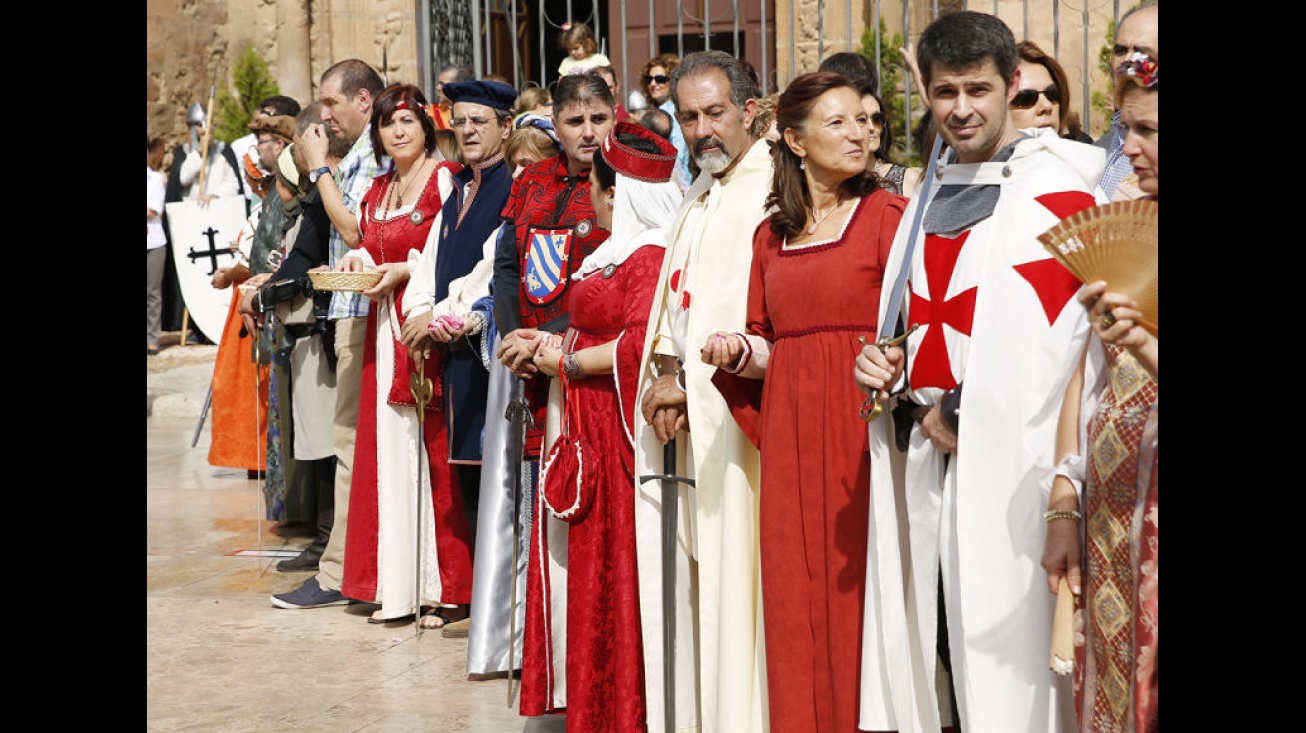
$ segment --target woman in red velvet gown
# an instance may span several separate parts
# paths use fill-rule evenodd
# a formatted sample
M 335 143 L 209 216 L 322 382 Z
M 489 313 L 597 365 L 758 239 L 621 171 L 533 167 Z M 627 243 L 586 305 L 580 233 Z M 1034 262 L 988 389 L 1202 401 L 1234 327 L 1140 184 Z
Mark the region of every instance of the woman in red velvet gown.
M 647 731 L 634 524 L 634 449 L 632 440 L 636 389 L 647 323 L 672 221 L 683 194 L 671 180 L 677 149 L 647 129 L 628 123 L 617 123 L 594 158 L 590 188 L 598 225 L 612 232 L 611 237 L 582 263 L 570 295 L 570 328 L 564 340 L 544 334 L 534 362 L 544 374 L 563 380 L 563 404 L 549 407 L 565 412 L 566 434 L 580 446 L 578 462 L 557 440 L 557 453 L 546 453 L 537 498 L 529 573 L 540 575 L 544 607 L 564 617 L 527 613 L 528 633 L 542 634 L 551 659 L 545 675 L 533 675 L 534 685 L 522 685 L 523 714 L 565 708 L 567 731 Z M 554 560 L 543 568 L 541 558 Z

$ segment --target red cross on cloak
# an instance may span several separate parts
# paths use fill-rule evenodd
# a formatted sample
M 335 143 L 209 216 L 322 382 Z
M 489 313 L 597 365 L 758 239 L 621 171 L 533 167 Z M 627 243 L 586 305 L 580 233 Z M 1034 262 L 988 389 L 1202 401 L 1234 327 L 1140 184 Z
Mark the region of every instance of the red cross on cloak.
M 673 292 L 680 292 L 680 282 L 684 269 L 678 269 L 671 274 L 670 279 L 670 287 Z M 682 309 L 687 310 L 690 304 L 690 294 L 687 290 L 681 293 L 680 301 Z
M 934 387 L 947 390 L 957 386 L 951 365 L 943 330 L 945 324 L 966 335 L 970 335 L 974 313 L 976 290 L 973 286 L 949 299 L 944 299 L 961 251 L 967 240 L 971 230 L 966 230 L 953 240 L 937 234 L 927 234 L 924 243 L 924 265 L 929 293 L 938 300 L 924 298 L 911 289 L 910 322 L 925 327 L 923 337 L 912 364 L 909 380 L 913 388 Z
M 1013 267 L 1033 288 L 1043 308 L 1048 324 L 1052 325 L 1079 289 L 1081 283 L 1055 259 L 1049 258 L 1029 262 Z M 1037 201 L 1060 220 L 1096 203 L 1089 193 L 1077 191 L 1051 192 L 1037 197 Z

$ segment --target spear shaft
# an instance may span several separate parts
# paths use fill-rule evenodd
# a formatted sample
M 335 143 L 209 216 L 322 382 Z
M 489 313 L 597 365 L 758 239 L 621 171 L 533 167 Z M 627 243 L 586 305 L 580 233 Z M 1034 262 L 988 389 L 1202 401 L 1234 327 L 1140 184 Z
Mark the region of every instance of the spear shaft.
M 205 191 L 206 175 L 208 165 L 207 160 L 212 134 L 212 117 L 216 86 L 216 70 L 214 76 L 214 81 L 211 85 L 205 120 L 205 133 L 201 145 L 201 169 L 198 181 L 198 196 L 203 196 Z

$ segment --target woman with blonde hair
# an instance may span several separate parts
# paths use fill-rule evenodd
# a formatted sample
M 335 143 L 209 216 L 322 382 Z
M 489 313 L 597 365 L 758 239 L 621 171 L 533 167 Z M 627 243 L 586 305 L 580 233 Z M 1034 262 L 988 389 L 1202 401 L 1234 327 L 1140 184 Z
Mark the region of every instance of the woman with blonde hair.
M 667 112 L 672 118 L 672 127 L 670 140 L 678 151 L 676 177 L 683 189 L 687 189 L 692 180 L 689 151 L 676 115 L 676 106 L 671 97 L 671 78 L 680 63 L 680 57 L 671 53 L 663 53 L 648 60 L 641 69 L 640 76 L 642 84 L 640 88 L 644 91 L 649 106 L 655 106 Z
M 1063 401 L 1057 435 L 1057 470 L 1050 492 L 1043 563 L 1050 592 L 1056 593 L 1063 577 L 1076 599 L 1075 676 L 1076 707 L 1080 731 L 1118 730 L 1153 731 L 1158 727 L 1159 553 L 1159 335 L 1143 325 L 1137 303 L 1127 295 L 1109 291 L 1109 282 L 1101 281 L 1085 284 L 1076 296 L 1087 311 L 1092 334 Z M 1126 59 L 1116 77 L 1116 103 L 1125 132 L 1123 145 L 1145 197 L 1159 201 L 1159 65 L 1154 56 L 1136 52 Z
M 552 97 L 548 89 L 534 85 L 530 85 L 521 90 L 515 104 L 515 111 L 518 116 L 529 113 L 547 117 L 552 116 Z

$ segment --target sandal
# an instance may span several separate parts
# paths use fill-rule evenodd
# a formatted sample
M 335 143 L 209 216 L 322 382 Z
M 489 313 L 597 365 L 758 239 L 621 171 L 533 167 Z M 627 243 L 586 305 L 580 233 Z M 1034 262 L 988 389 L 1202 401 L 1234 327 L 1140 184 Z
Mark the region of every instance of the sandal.
M 415 618 L 412 613 L 397 617 L 389 618 L 382 616 L 383 610 L 379 609 L 371 614 L 366 621 L 370 624 L 385 625 L 397 624 L 410 622 Z M 428 611 L 429 607 L 423 607 L 423 611 Z
M 470 613 L 468 605 L 460 605 L 455 607 L 440 607 L 432 608 L 424 612 L 420 620 L 421 628 L 426 629 L 437 629 L 442 628 L 448 624 L 468 618 Z

